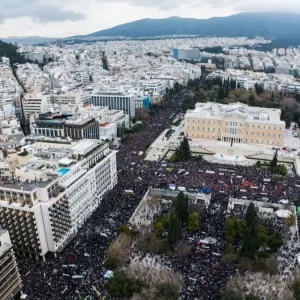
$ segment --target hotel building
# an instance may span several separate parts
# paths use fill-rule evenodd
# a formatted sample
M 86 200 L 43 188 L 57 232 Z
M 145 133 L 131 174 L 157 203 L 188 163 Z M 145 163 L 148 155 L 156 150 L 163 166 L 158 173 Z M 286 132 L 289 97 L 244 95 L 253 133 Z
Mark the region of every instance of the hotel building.
M 191 139 L 212 140 L 230 143 L 260 144 L 270 146 L 283 146 L 284 142 L 285 122 L 280 120 L 281 110 L 279 109 L 253 107 L 240 103 L 234 103 L 226 105 L 209 102 L 207 103 L 197 103 L 194 110 L 188 110 L 185 116 L 185 127 L 184 131 L 186 136 Z
M 20 276 L 13 249 L 8 231 L 0 229 L 0 299 L 6 300 L 10 300 L 14 298 L 18 294 L 22 288 L 22 282 Z
M 81 140 L 77 142 L 57 141 L 48 142 L 44 140 L 27 146 L 18 156 L 23 162 L 15 168 L 15 177 L 8 176 L 0 181 L 0 226 L 8 230 L 15 250 L 42 257 L 48 252 L 60 252 L 76 234 L 85 221 L 99 205 L 105 193 L 114 187 L 117 182 L 116 152 L 110 150 L 108 144 L 95 140 Z

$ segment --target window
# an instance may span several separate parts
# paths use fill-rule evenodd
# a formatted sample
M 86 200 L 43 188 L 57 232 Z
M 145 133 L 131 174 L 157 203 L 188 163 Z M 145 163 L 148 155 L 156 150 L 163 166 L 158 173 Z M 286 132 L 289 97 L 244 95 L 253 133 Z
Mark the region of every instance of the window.
M 201 128 L 197 127 L 198 130 Z
M 198 123 L 200 123 L 200 120 L 198 120 Z
M 203 124 L 205 124 L 205 120 L 203 120 Z
M 256 143 L 258 143 L 258 140 L 256 140 Z
M 274 127 L 274 130 L 276 130 L 276 127 Z
M 276 134 L 273 134 L 274 139 L 276 136 Z
M 205 131 L 205 127 L 203 127 L 203 131 Z
M 208 128 L 208 131 L 210 131 L 210 128 Z
M 219 126 L 221 124 L 220 120 L 219 122 Z
M 220 132 L 220 129 L 218 129 L 218 132 Z
M 215 132 L 215 128 L 213 128 L 213 132 Z
M 233 128 L 230 128 L 230 134 L 236 134 L 237 133 L 237 129 Z
M 270 137 L 270 133 L 268 133 L 268 137 Z
M 253 128 L 256 126 L 252 125 Z
M 194 122 L 196 120 L 193 120 L 193 124 Z
M 192 126 L 192 130 L 194 130 L 194 126 Z
M 266 135 L 264 134 L 266 133 L 262 133 L 262 136 Z
M 212 123 L 215 124 L 215 121 Z
M 210 124 L 210 121 L 208 121 L 208 124 Z
M 209 139 L 209 135 L 207 135 L 208 140 Z
M 279 139 L 281 137 L 280 133 L 279 135 Z
M 265 126 L 262 127 L 265 129 Z
M 189 125 L 188 128 L 189 130 Z
M 259 136 L 259 132 L 257 132 L 257 136 Z
M 254 132 L 252 132 L 252 135 L 254 135 Z

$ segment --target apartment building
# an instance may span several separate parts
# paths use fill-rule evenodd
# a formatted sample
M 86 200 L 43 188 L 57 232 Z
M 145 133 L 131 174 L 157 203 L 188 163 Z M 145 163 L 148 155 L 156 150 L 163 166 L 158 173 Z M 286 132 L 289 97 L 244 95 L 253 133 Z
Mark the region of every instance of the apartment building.
M 6 300 L 10 300 L 14 298 L 19 293 L 22 288 L 22 283 L 14 254 L 13 248 L 8 231 L 0 229 L 0 299 Z
M 44 110 L 44 108 L 49 101 L 50 99 L 50 95 L 48 94 L 44 94 L 39 93 L 35 94 L 26 94 L 22 97 L 21 98 L 21 104 L 23 116 L 32 115 L 30 114 L 38 113 Z
M 136 96 L 134 94 L 118 93 L 120 92 L 112 93 L 99 92 L 92 94 L 90 100 L 90 104 L 91 104 L 95 106 L 108 106 L 110 110 L 112 109 L 119 110 L 123 110 L 125 114 L 129 115 L 130 117 L 134 117 L 135 115 L 135 100 Z
M 78 142 L 52 141 L 45 141 L 26 145 L 26 149 L 17 155 L 22 159 L 22 163 L 16 167 L 15 176 L 7 176 L 0 184 L 0 226 L 8 230 L 15 250 L 44 258 L 47 252 L 60 252 L 69 243 L 86 220 L 99 205 L 105 193 L 114 187 L 117 182 L 116 152 L 110 150 L 108 144 L 93 140 L 82 140 Z
M 209 102 L 207 103 L 197 103 L 195 110 L 188 110 L 185 116 L 185 135 L 192 139 L 213 140 L 231 143 L 260 144 L 270 146 L 283 146 L 284 142 L 284 138 L 285 122 L 280 120 L 281 110 L 277 109 L 254 107 L 250 107 L 241 103 L 234 103 L 225 105 Z

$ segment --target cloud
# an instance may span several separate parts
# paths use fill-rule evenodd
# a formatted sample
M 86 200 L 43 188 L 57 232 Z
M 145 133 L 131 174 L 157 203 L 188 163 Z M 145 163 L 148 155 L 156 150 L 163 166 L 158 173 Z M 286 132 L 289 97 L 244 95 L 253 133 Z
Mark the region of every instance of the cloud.
M 85 19 L 85 15 L 81 13 L 75 12 L 71 10 L 66 10 L 62 8 L 62 5 L 55 5 L 51 4 L 46 1 L 30 0 L 1 0 L 1 5 L 4 9 L 0 9 L 0 23 L 8 19 L 11 19 L 25 17 L 29 17 L 38 22 L 43 23 L 55 22 L 72 21 L 76 21 Z

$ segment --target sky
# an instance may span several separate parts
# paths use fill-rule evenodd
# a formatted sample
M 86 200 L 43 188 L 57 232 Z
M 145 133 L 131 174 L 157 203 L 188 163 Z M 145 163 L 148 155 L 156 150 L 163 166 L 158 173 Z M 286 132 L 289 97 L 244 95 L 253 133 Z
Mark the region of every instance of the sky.
M 251 11 L 283 11 L 300 13 L 300 0 L 225 0 L 0 0 L 1 5 L 0 16 L 0 37 L 23 36 L 64 37 L 81 34 L 86 34 L 105 29 L 128 22 L 144 18 L 164 18 L 174 16 L 198 18 L 208 18 L 216 16 L 226 16 L 240 12 Z

